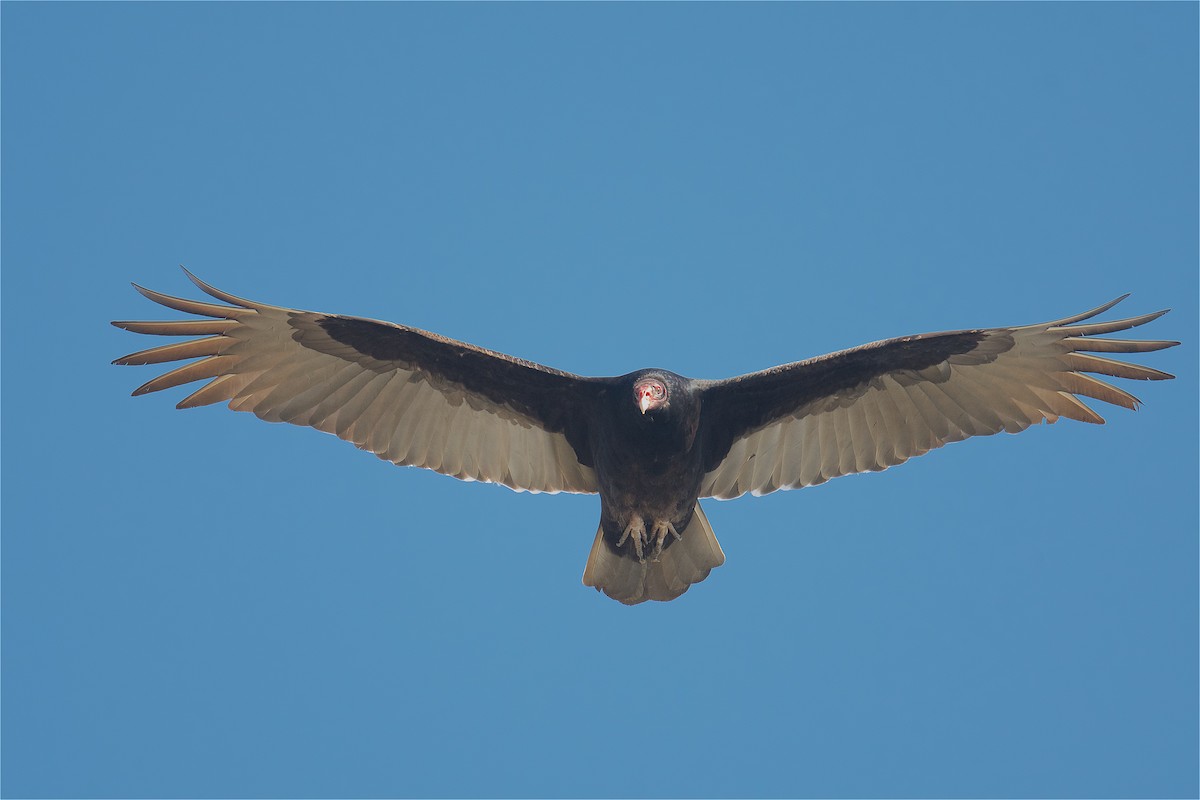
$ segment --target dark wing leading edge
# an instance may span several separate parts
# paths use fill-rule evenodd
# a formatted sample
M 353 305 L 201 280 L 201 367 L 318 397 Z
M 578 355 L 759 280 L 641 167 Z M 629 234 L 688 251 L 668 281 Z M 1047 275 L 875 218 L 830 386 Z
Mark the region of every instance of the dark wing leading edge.
M 707 464 L 700 495 L 724 499 L 819 484 L 840 475 L 884 469 L 954 441 L 1005 431 L 1015 433 L 1044 420 L 1051 424 L 1061 417 L 1099 424 L 1104 420 L 1082 402 L 1078 395 L 1134 409 L 1140 401 L 1124 391 L 1086 373 L 1141 380 L 1159 380 L 1174 377 L 1161 371 L 1088 353 L 1139 353 L 1171 347 L 1179 342 L 1091 338 L 1140 326 L 1161 316 L 1165 311 L 1109 322 L 1078 324 L 1115 306 L 1123 297 L 1086 313 L 1040 325 L 929 334 L 888 340 L 723 381 L 702 383 L 702 432 Z
M 598 382 L 486 350 L 420 330 L 371 320 L 288 309 L 245 300 L 214 289 L 188 273 L 194 284 L 229 306 L 170 297 L 134 285 L 144 296 L 164 306 L 208 318 L 157 322 L 118 321 L 113 325 L 136 333 L 199 337 L 130 354 L 113 363 L 139 365 L 200 358 L 141 385 L 135 396 L 201 380 L 208 381 L 178 404 L 181 409 L 226 401 L 233 410 L 252 412 L 264 420 L 310 426 L 335 435 L 396 464 L 428 468 L 462 479 L 500 483 L 516 490 L 589 493 L 598 491 L 587 448 L 586 418 Z

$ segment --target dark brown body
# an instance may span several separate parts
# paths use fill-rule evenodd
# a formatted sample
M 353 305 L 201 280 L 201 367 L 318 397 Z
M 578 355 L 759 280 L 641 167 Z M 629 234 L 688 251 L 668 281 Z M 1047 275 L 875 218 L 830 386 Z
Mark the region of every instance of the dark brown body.
M 649 526 L 652 520 L 667 520 L 678 531 L 684 531 L 692 520 L 704 472 L 704 461 L 699 432 L 701 407 L 691 381 L 664 370 L 642 370 L 619 378 L 597 408 L 591 442 L 593 464 L 601 498 L 601 524 L 606 545 L 614 552 L 628 558 L 638 558 L 632 542 L 617 545 L 634 516 L 640 516 Z M 645 376 L 653 376 L 668 385 L 669 401 L 665 407 L 642 413 L 630 400 L 634 383 Z M 664 542 L 664 551 L 675 541 L 673 537 Z

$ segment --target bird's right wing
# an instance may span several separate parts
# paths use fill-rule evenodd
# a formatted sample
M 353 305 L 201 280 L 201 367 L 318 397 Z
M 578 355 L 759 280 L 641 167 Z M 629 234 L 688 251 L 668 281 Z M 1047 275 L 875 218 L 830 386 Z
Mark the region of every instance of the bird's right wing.
M 1168 379 L 1173 376 L 1152 368 L 1087 353 L 1139 353 L 1167 348 L 1179 342 L 1093 338 L 1149 323 L 1166 311 L 1116 321 L 1078 324 L 1111 308 L 1124 297 L 1089 312 L 1038 325 L 929 334 L 888 340 L 727 380 L 702 384 L 702 420 L 707 471 L 699 495 L 724 499 L 818 484 L 839 475 L 880 470 L 951 442 L 1002 431 L 1017 432 L 1041 421 L 1055 422 L 1060 416 L 1092 423 L 1104 422 L 1078 395 L 1134 409 L 1138 402 L 1132 395 L 1087 373 L 1142 380 Z
M 203 291 L 231 306 L 180 299 L 135 286 L 144 296 L 164 306 L 206 318 L 173 321 L 114 321 L 115 326 L 142 334 L 201 336 L 135 353 L 116 360 L 116 364 L 140 365 L 199 358 L 139 386 L 135 396 L 205 379 L 207 383 L 177 404 L 180 409 L 226 401 L 233 410 L 252 412 L 263 420 L 309 426 L 335 435 L 396 464 L 423 467 L 462 479 L 499 483 L 519 491 L 592 493 L 598 490 L 587 444 L 586 419 L 598 382 L 404 326 L 364 319 L 295 310 L 253 302 L 220 291 L 187 274 Z

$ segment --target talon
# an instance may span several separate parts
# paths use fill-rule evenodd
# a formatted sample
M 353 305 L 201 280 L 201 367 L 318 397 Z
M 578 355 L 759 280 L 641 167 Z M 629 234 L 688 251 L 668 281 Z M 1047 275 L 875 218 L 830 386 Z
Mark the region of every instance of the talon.
M 653 561 L 658 562 L 666 541 L 668 533 L 672 534 L 679 539 L 679 535 L 672 524 L 668 521 L 658 521 L 654 526 L 655 547 L 653 555 Z
M 644 561 L 644 546 L 646 542 L 646 537 L 644 524 L 640 517 L 635 517 L 625 528 L 621 537 L 617 544 L 618 548 L 624 545 L 627 539 L 631 539 L 637 556 L 640 561 Z

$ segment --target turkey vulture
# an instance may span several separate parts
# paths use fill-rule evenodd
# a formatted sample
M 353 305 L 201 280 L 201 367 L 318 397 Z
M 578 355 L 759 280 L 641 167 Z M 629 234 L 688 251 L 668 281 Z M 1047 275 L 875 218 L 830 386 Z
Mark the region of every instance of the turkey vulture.
M 625 604 L 675 599 L 726 559 L 697 499 L 734 497 L 819 484 L 840 475 L 885 469 L 950 442 L 1067 418 L 1094 423 L 1104 422 L 1078 395 L 1134 409 L 1138 399 L 1089 373 L 1141 380 L 1171 379 L 1169 373 L 1091 353 L 1137 353 L 1160 350 L 1179 343 L 1092 337 L 1144 325 L 1166 311 L 1107 322 L 1084 322 L 1115 306 L 1124 296 L 1091 311 L 1038 325 L 934 333 L 887 340 L 726 380 L 692 380 L 659 368 L 602 378 L 578 376 L 406 326 L 353 317 L 296 310 L 242 299 L 211 287 L 184 270 L 201 290 L 227 305 L 176 298 L 133 285 L 155 303 L 202 318 L 171 321 L 116 321 L 113 325 L 136 333 L 196 337 L 123 356 L 115 364 L 140 365 L 199 358 L 141 385 L 134 396 L 198 381 L 207 381 L 177 405 L 181 409 L 221 402 L 269 421 L 309 426 L 336 435 L 395 464 L 428 468 L 460 479 L 499 483 L 518 491 L 600 493 L 601 517 L 582 581 Z

